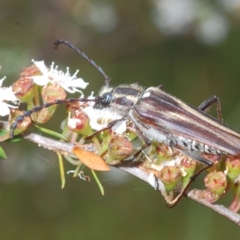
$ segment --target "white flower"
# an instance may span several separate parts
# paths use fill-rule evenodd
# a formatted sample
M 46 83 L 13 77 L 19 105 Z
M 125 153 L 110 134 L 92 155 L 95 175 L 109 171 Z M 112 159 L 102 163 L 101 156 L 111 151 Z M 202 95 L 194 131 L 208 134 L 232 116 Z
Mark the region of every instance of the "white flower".
M 113 121 L 122 119 L 122 116 L 117 113 L 112 111 L 109 109 L 94 109 L 94 108 L 90 106 L 83 109 L 83 110 L 88 116 L 90 120 L 90 124 L 91 128 L 97 131 L 101 130 L 105 128 Z M 112 128 L 113 131 L 118 134 L 123 134 L 126 130 L 126 121 L 124 120 L 120 120 L 122 121 L 117 122 Z
M 5 102 L 6 101 L 10 101 L 16 104 L 20 101 L 14 94 L 13 90 L 12 92 L 12 87 L 1 87 L 3 82 L 6 77 L 5 77 L 1 79 L 0 80 L 0 116 L 5 116 L 10 114 L 10 108 L 17 108 L 17 106 L 12 105 Z
M 57 66 L 54 67 L 54 63 L 51 64 L 50 71 L 47 67 L 44 62 L 45 61 L 36 61 L 32 60 L 32 61 L 40 71 L 43 74 L 40 76 L 34 76 L 30 78 L 34 81 L 34 83 L 40 86 L 44 86 L 48 84 L 49 83 L 56 83 L 60 85 L 63 89 L 70 93 L 81 92 L 83 92 L 77 88 L 85 89 L 88 84 L 81 78 L 76 78 L 76 74 L 80 71 L 78 70 L 71 76 L 69 72 L 69 68 L 67 66 L 67 70 L 66 73 L 57 69 L 59 67 Z

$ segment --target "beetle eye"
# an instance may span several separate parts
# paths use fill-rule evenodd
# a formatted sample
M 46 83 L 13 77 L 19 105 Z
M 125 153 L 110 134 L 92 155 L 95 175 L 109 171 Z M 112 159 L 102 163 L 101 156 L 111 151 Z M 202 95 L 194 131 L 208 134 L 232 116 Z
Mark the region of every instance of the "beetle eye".
M 110 104 L 112 99 L 112 94 L 110 93 L 104 93 L 101 98 L 101 104 L 104 106 L 106 106 Z

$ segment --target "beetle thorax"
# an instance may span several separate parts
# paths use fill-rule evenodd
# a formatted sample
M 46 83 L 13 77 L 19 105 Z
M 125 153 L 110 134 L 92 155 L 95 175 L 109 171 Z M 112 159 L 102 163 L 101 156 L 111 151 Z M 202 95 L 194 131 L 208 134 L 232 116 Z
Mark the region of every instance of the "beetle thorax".
M 116 87 L 106 87 L 106 86 L 102 88 L 99 94 L 99 99 L 96 103 L 94 107 L 100 109 L 107 107 L 110 108 L 115 111 L 122 115 L 127 115 L 130 109 L 135 105 L 144 89 L 140 86 L 137 84 L 132 84 L 130 85 L 120 85 Z

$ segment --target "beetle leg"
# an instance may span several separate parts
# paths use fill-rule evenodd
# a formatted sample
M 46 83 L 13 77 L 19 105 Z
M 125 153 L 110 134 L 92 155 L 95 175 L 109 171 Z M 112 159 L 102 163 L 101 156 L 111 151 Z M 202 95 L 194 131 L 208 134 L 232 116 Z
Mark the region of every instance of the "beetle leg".
M 222 117 L 221 110 L 220 100 L 217 96 L 213 95 L 211 96 L 202 103 L 198 108 L 198 110 L 202 111 L 206 111 L 208 108 L 212 106 L 212 104 L 216 102 L 217 104 L 217 112 L 218 118 L 222 123 L 223 119 Z

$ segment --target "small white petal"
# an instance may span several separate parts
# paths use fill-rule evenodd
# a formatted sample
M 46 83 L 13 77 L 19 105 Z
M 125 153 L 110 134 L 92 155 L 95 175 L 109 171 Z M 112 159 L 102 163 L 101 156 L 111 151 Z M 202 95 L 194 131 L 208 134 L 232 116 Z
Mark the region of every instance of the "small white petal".
M 85 89 L 89 83 L 85 82 L 82 78 L 76 78 L 78 79 L 74 79 L 70 81 L 72 87 L 75 87 Z
M 95 99 L 94 92 L 95 91 L 92 91 L 90 96 L 88 96 L 88 99 L 92 100 L 90 99 Z
M 93 100 L 97 97 L 94 96 L 94 92 L 92 91 L 90 96 L 86 97 L 88 98 L 86 99 Z M 96 104 L 95 103 L 94 101 L 91 101 L 87 104 L 90 104 L 88 105 L 92 107 Z M 82 95 L 82 97 L 83 97 L 83 96 Z
M 10 104 L 4 101 L 10 101 L 14 103 L 18 103 L 20 101 L 15 95 L 12 90 L 12 87 L 3 87 L 1 88 L 0 89 L 0 116 L 5 116 L 10 114 L 10 108 L 16 108 L 18 107 Z
M 49 71 L 47 67 L 44 62 L 45 61 L 35 61 L 33 58 L 32 61 L 41 72 L 43 75 L 47 75 Z
M 44 86 L 48 84 L 49 83 L 49 79 L 44 76 L 32 76 L 34 77 L 30 77 L 34 82 L 36 84 L 40 86 Z
M 20 101 L 15 95 L 12 90 L 12 87 L 2 87 L 4 88 L 0 88 L 0 102 L 9 101 L 15 102 Z
M 7 104 L 3 102 L 0 102 L 0 116 L 6 116 L 10 114 L 10 110 Z
M 173 160 L 167 161 L 166 162 L 165 166 L 176 166 L 176 161 L 174 158 Z
M 0 87 L 2 87 L 2 84 L 3 82 L 6 78 L 6 76 L 1 79 L 0 80 Z
M 78 126 L 77 125 L 81 123 L 82 122 L 78 119 L 74 118 L 69 118 L 68 122 L 68 126 L 73 129 L 74 129 Z
M 153 172 L 151 172 L 148 177 L 148 183 L 156 190 L 158 186 L 158 184 L 155 176 Z
M 92 129 L 98 131 L 99 131 L 106 127 L 106 126 L 103 125 L 96 122 L 97 121 L 90 120 L 90 122 L 89 122 Z
M 12 87 L 7 87 L 9 88 L 1 88 L 3 89 L 0 89 L 4 91 L 0 91 L 1 95 L 1 99 L 5 100 L 6 101 L 10 101 L 15 102 L 20 101 L 15 95 L 13 91 L 12 92 Z
M 126 121 L 120 121 L 116 123 L 112 128 L 113 131 L 118 134 L 122 134 L 125 133 L 127 128 Z

